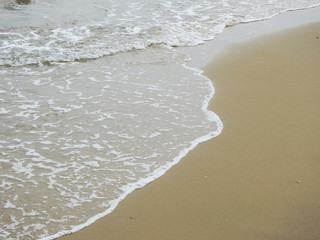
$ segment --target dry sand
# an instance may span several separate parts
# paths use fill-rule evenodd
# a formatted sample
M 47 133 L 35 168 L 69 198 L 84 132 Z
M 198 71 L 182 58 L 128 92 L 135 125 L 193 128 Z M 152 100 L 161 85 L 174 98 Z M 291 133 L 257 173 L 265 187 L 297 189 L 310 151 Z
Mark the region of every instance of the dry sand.
M 219 57 L 206 69 L 206 74 L 213 80 L 216 92 L 210 108 L 220 116 L 224 124 L 224 129 L 221 135 L 210 141 L 201 144 L 177 165 L 168 171 L 164 176 L 141 189 L 133 192 L 120 204 L 114 212 L 85 229 L 61 239 L 160 240 L 212 240 L 285 240 L 320 240 L 320 43 L 320 22 L 271 35 L 249 42 L 234 46 Z

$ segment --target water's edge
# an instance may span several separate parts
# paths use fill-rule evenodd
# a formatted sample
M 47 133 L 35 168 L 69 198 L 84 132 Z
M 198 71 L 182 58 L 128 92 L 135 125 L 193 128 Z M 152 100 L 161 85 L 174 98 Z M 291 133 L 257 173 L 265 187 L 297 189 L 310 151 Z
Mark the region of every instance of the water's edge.
M 288 29 L 296 26 L 306 24 L 313 21 L 308 13 L 309 10 L 320 6 L 320 4 L 300 9 L 289 9 L 278 13 L 266 18 L 253 20 L 248 22 L 242 22 L 231 27 L 225 28 L 221 34 L 216 39 L 205 42 L 204 44 L 192 47 L 183 47 L 176 50 L 180 51 L 189 55 L 190 59 L 188 65 L 184 65 L 185 68 L 192 70 L 194 74 L 206 79 L 207 79 L 211 92 L 203 101 L 202 110 L 211 121 L 216 121 L 218 129 L 194 140 L 191 144 L 189 148 L 183 150 L 168 164 L 157 170 L 152 177 L 144 179 L 136 183 L 126 187 L 126 191 L 117 199 L 112 202 L 111 207 L 106 210 L 106 211 L 88 219 L 84 224 L 79 225 L 68 231 L 63 231 L 53 235 L 41 239 L 44 240 L 50 240 L 69 234 L 76 232 L 90 225 L 99 219 L 111 213 L 117 206 L 127 196 L 135 190 L 143 187 L 162 176 L 173 166 L 179 163 L 182 158 L 184 157 L 199 144 L 217 137 L 223 131 L 223 124 L 218 115 L 208 109 L 209 102 L 211 101 L 215 93 L 214 86 L 211 80 L 204 75 L 202 69 L 213 60 L 213 57 L 221 53 L 222 49 L 226 49 L 228 45 L 232 44 L 236 41 L 231 37 L 240 32 L 242 32 L 242 38 L 237 35 L 237 41 L 244 41 L 267 34 L 273 31 Z M 306 16 L 297 22 L 283 26 L 278 22 L 287 17 L 295 17 L 295 13 L 293 16 L 288 16 L 293 12 Z M 208 56 L 208 52 L 215 53 L 211 56 Z M 202 58 L 205 54 L 206 58 Z M 282 26 L 279 28 L 276 26 Z

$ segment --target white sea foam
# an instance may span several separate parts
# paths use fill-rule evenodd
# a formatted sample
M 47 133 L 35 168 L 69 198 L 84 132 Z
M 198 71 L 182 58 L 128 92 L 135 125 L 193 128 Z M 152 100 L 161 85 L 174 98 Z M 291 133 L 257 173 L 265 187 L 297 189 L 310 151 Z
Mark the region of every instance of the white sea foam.
M 197 70 L 182 66 L 185 56 L 164 47 L 155 47 L 143 52 L 133 52 L 100 59 L 90 62 L 54 66 L 54 71 L 48 71 L 52 66 L 31 67 L 27 70 L 17 67 L 13 69 L 6 81 L 1 82 L 3 89 L 14 88 L 16 92 L 5 92 L 5 108 L 11 110 L 2 119 L 6 141 L 1 141 L 3 158 L 10 155 L 10 161 L 2 162 L 10 171 L 11 177 L 7 179 L 8 174 L 3 175 L 5 200 L 22 207 L 27 206 L 31 213 L 40 207 L 44 211 L 41 215 L 25 214 L 18 209 L 15 213 L 15 219 L 23 226 L 33 226 L 24 232 L 10 230 L 7 237 L 24 238 L 29 234 L 42 238 L 55 232 L 64 233 L 68 227 L 62 222 L 67 218 L 77 229 L 96 218 L 112 210 L 120 200 L 130 192 L 163 174 L 169 167 L 178 162 L 180 152 L 186 153 L 188 148 L 196 146 L 193 139 L 212 132 L 211 137 L 221 131 L 215 120 L 208 119 L 202 108 L 204 100 L 198 96 L 210 96 L 212 91 L 208 82 Z M 11 190 L 22 199 L 31 199 L 31 201 L 18 203 L 12 200 Z M 55 202 L 51 203 L 45 198 L 56 199 L 62 207 L 61 211 L 57 211 Z M 30 75 L 31 71 L 37 79 L 51 79 L 40 85 Z M 152 62 L 163 61 L 161 65 L 140 63 L 148 58 Z M 166 63 L 161 59 L 164 55 L 170 54 L 173 61 Z M 23 188 L 15 188 L 13 183 L 19 179 Z M 79 68 L 84 72 L 74 77 L 73 72 L 79 72 Z M 83 96 L 91 96 L 89 101 L 83 101 Z M 82 207 L 83 203 L 89 204 L 87 210 Z M 111 88 L 104 88 L 106 80 Z M 56 216 L 53 223 L 50 218 L 52 214 Z M 36 226 L 48 226 L 42 229 L 33 227 Z
M 202 71 L 189 64 L 190 57 L 178 52 L 174 46 L 192 46 L 213 38 L 228 25 L 265 18 L 289 9 L 306 7 L 320 3 L 316 1 L 218 1 L 201 0 L 197 1 L 126 1 L 78 0 L 72 3 L 60 0 L 54 3 L 36 0 L 28 5 L 18 5 L 12 0 L 0 2 L 0 72 L 0 91 L 1 95 L 0 122 L 0 191 L 3 210 L 0 214 L 0 239 L 50 239 L 78 230 L 111 212 L 122 199 L 134 190 L 161 176 L 199 143 L 217 136 L 222 130 L 222 123 L 216 114 L 207 110 L 208 104 L 214 93 L 212 82 L 202 75 Z M 71 10 L 78 3 L 78 13 L 74 15 Z
M 290 1 L 280 1 L 271 0 L 259 1 L 255 0 L 239 1 L 208 0 L 194 1 L 189 0 L 168 2 L 164 1 L 134 1 L 122 3 L 112 3 L 100 0 L 93 0 L 98 7 L 94 9 L 83 1 L 79 0 L 74 4 L 78 4 L 79 12 L 85 14 L 85 18 L 65 12 L 62 17 L 63 21 L 57 19 L 63 8 L 71 4 L 59 1 L 48 7 L 46 2 L 42 3 L 38 2 L 30 7 L 33 11 L 27 12 L 27 18 L 39 18 L 39 13 L 46 13 L 46 17 L 34 23 L 39 24 L 28 29 L 15 26 L 20 23 L 17 15 L 17 22 L 1 26 L 5 29 L 0 36 L 0 48 L 2 53 L 0 57 L 0 65 L 9 65 L 14 66 L 32 64 L 46 64 L 51 62 L 82 61 L 99 57 L 136 49 L 142 49 L 155 44 L 165 44 L 171 46 L 185 46 L 196 45 L 213 38 L 227 26 L 268 18 L 274 15 L 288 10 L 306 7 L 319 4 L 318 0 Z M 87 19 L 87 24 L 75 24 L 90 16 L 94 10 L 100 20 Z M 109 9 L 102 16 L 101 9 Z M 1 19 L 0 13 L 0 22 L 6 22 L 5 19 Z M 25 20 L 20 25 L 25 26 Z

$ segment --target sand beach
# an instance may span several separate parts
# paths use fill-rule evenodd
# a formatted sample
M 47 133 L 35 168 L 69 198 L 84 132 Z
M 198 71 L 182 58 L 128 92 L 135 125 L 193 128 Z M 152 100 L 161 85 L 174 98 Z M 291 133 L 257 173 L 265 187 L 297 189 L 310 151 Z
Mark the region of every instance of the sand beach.
M 320 239 L 320 107 L 320 23 L 314 23 L 260 37 L 249 41 L 231 46 L 205 68 L 205 75 L 213 81 L 216 92 L 209 108 L 219 115 L 224 125 L 223 132 L 217 137 L 201 144 L 159 179 L 132 193 L 110 214 L 88 227 L 73 234 L 58 238 L 62 240 L 80 239 L 141 240 L 187 240 L 207 239 L 226 240 L 291 240 L 295 239 L 314 240 Z

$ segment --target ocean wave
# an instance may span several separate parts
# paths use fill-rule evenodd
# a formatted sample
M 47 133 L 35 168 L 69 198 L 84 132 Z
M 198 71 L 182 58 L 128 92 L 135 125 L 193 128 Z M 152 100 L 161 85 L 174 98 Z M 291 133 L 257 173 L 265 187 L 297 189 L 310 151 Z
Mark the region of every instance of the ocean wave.
M 121 3 L 112 5 L 100 1 L 94 2 L 94 8 L 82 14 L 93 14 L 97 12 L 101 19 L 90 19 L 89 23 L 85 24 L 81 21 L 81 15 L 67 13 L 65 22 L 52 17 L 55 12 L 48 14 L 48 10 L 44 10 L 43 20 L 37 20 L 38 25 L 32 25 L 26 26 L 24 21 L 20 20 L 22 26 L 14 26 L 10 27 L 2 26 L 0 37 L 0 65 L 7 66 L 18 66 L 34 64 L 39 65 L 60 62 L 86 61 L 118 53 L 144 49 L 152 45 L 163 44 L 174 47 L 179 46 L 192 46 L 201 44 L 205 41 L 210 40 L 222 32 L 225 27 L 235 25 L 239 23 L 254 21 L 268 18 L 276 14 L 289 10 L 317 5 L 319 1 L 306 0 L 297 2 L 291 1 L 243 1 L 239 2 L 233 1 L 206 1 L 176 1 L 172 2 L 160 1 L 137 1 L 122 5 Z M 105 13 L 102 17 L 100 12 L 102 9 Z M 33 5 L 40 4 L 36 1 Z M 55 6 L 54 10 L 59 11 Z M 81 6 L 81 1 L 77 4 Z M 50 9 L 50 5 L 45 6 Z M 29 14 L 28 10 L 23 10 Z

